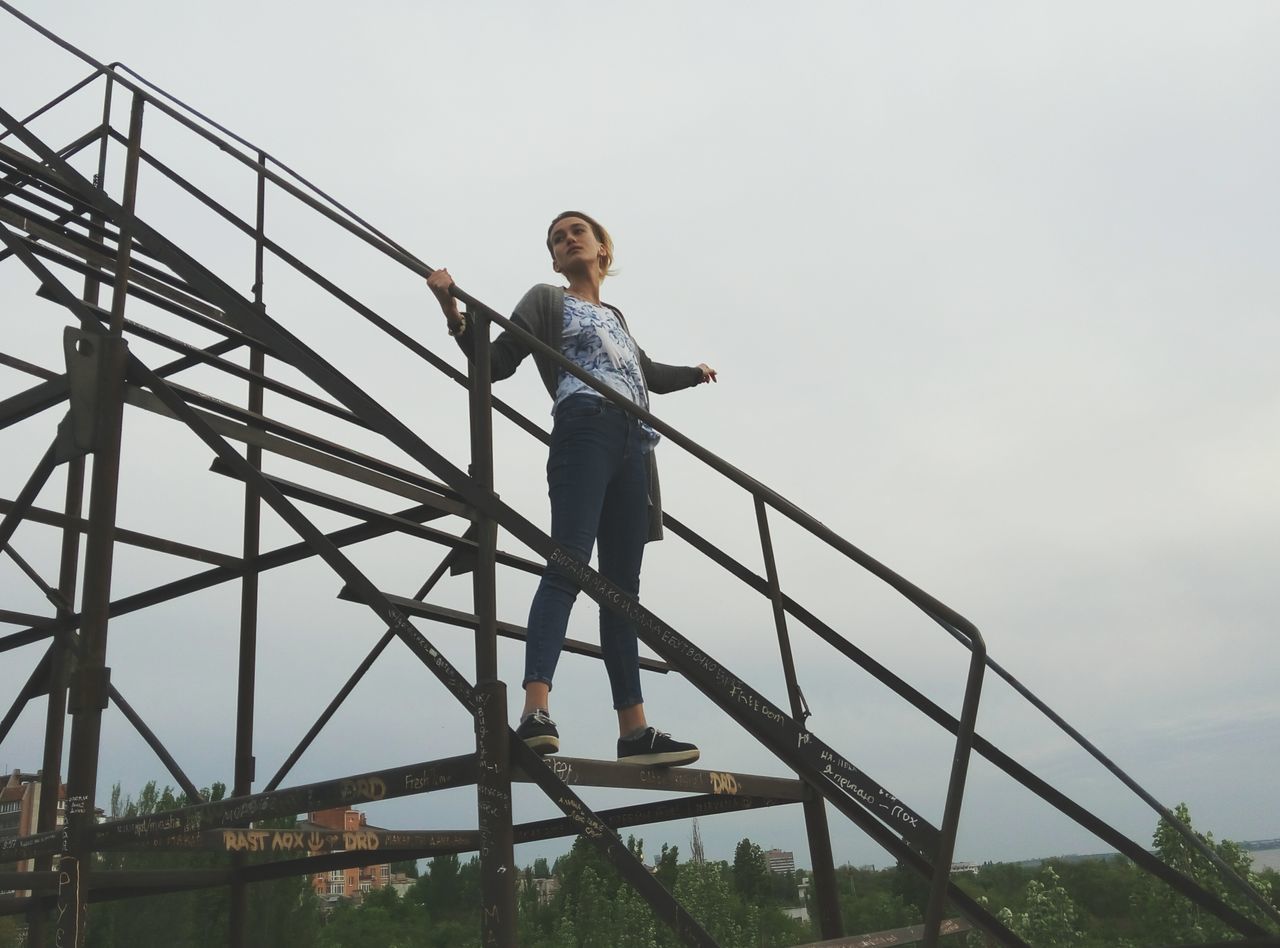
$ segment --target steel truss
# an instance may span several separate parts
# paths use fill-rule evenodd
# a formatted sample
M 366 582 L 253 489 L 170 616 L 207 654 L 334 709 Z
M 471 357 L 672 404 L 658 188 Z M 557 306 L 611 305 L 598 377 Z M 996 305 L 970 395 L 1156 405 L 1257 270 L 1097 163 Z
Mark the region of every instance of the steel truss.
M 42 944 L 51 920 L 58 945 L 82 945 L 90 902 L 207 886 L 231 886 L 231 944 L 246 945 L 245 892 L 254 881 L 403 858 L 478 850 L 482 868 L 482 944 L 515 946 L 514 843 L 577 834 L 590 840 L 687 945 L 715 943 L 621 842 L 619 827 L 799 802 L 808 833 L 823 938 L 842 937 L 826 814 L 830 806 L 932 884 L 923 943 L 936 946 L 948 904 L 1002 946 L 1025 944 L 948 878 L 970 754 L 975 752 L 1243 935 L 1264 938 L 1264 926 L 1165 864 L 973 732 L 984 673 L 994 670 L 1193 842 L 1272 923 L 1280 915 L 1136 783 L 990 658 L 975 625 L 685 435 L 603 387 L 530 336 L 525 341 L 750 495 L 766 574 L 757 574 L 668 513 L 666 528 L 771 603 L 789 706 L 781 709 L 684 635 L 581 563 L 493 493 L 492 422 L 495 411 L 544 443 L 548 433 L 491 394 L 487 355 L 491 325 L 521 333 L 502 313 L 457 289 L 475 325 L 476 357 L 467 376 L 266 235 L 267 191 L 288 196 L 405 270 L 424 277 L 432 268 L 272 157 L 120 65 L 101 65 L 0 1 L 0 8 L 89 64 L 91 75 L 23 120 L 0 109 L 0 261 L 11 257 L 39 280 L 39 294 L 75 318 L 64 331 L 65 373 L 4 355 L 0 362 L 39 381 L 0 403 L 0 430 L 66 404 L 66 413 L 19 495 L 0 501 L 0 545 L 54 607 L 52 618 L 1 610 L 0 621 L 21 628 L 0 637 L 0 651 L 49 643 L 0 724 L 1 742 L 27 703 L 48 696 L 39 832 L 0 842 L 0 863 L 34 859 L 34 872 L 0 872 L 0 883 L 34 895 L 0 903 L 0 912 L 27 912 L 35 944 Z M 524 629 L 496 619 L 497 567 L 538 574 L 544 561 L 567 566 L 592 600 L 629 617 L 660 660 L 642 663 L 650 673 L 679 673 L 785 764 L 794 780 L 696 770 L 668 771 L 565 758 L 542 760 L 513 737 L 496 659 L 497 637 L 523 638 Z M 230 798 L 205 803 L 175 758 L 110 681 L 107 644 L 109 620 L 234 580 L 241 593 L 235 768 Z M 260 793 L 253 750 L 258 584 L 263 573 L 313 557 L 322 559 L 342 581 L 341 597 L 367 605 L 384 633 Z M 946 803 L 938 827 L 812 732 L 789 641 L 792 620 L 803 625 L 956 737 Z M 892 588 L 970 651 L 963 710 L 956 719 L 782 591 L 771 536 L 771 518 L 783 517 Z M 468 469 L 455 465 L 265 310 L 264 261 L 268 254 L 469 392 L 471 447 Z M 474 754 L 282 788 L 290 770 L 392 640 L 398 638 L 475 719 Z M 122 528 L 115 522 L 122 420 L 126 407 L 174 418 L 214 453 L 213 472 L 244 484 L 242 551 L 234 556 Z M 133 819 L 94 820 L 102 710 L 114 704 L 154 751 L 191 802 L 181 809 Z M 252 241 L 256 277 L 250 298 L 237 291 L 135 213 L 141 168 L 160 176 Z M 476 787 L 476 828 L 370 832 L 355 843 L 344 834 L 260 829 L 254 822 L 328 807 L 459 787 Z M 246 222 L 142 147 L 144 116 L 176 122 L 254 174 L 257 217 Z M 343 550 L 392 533 L 443 546 L 442 562 L 412 598 L 384 592 Z M 379 437 L 419 466 L 412 470 L 271 418 L 262 409 L 266 391 Z M 208 567 L 187 577 L 112 600 L 112 557 L 118 543 L 161 551 Z M 156 873 L 95 871 L 93 853 L 133 847 L 230 853 L 227 869 Z M 263 451 L 371 487 L 412 505 L 390 513 L 262 472 Z M 35 135 L 34 121 L 102 80 L 102 122 L 60 149 Z M 56 584 L 41 577 L 9 542 L 25 520 L 62 530 L 61 568 Z M 409 617 L 473 629 L 477 648 L 474 682 L 447 660 Z M 577 786 L 642 787 L 686 795 L 596 813 L 582 802 Z M 196 365 L 249 383 L 249 401 L 242 408 L 173 381 Z M 513 823 L 511 783 L 534 783 L 564 814 L 561 819 Z M 472 575 L 474 611 L 450 610 L 425 600 L 446 571 Z M 141 305 L 219 338 L 202 346 L 161 332 L 130 315 Z M 264 502 L 299 535 L 299 543 L 261 550 L 260 511 Z M 70 716 L 67 825 L 54 828 L 66 716 Z M 42 489 L 59 465 L 68 469 L 63 511 L 35 506 Z M 312 395 L 267 374 L 268 355 L 300 372 L 328 397 Z M 340 512 L 358 524 L 326 534 L 298 504 Z M 104 187 L 108 148 L 124 148 L 124 178 L 116 199 Z M 131 338 L 168 349 L 174 360 L 149 366 L 129 349 Z M 496 549 L 498 527 L 536 553 L 537 561 Z M 79 173 L 72 160 L 96 144 L 99 157 L 94 181 Z M 129 96 L 128 131 L 112 125 L 116 92 Z M 460 535 L 427 524 L 451 515 L 470 523 Z M 84 517 L 85 456 L 93 455 L 88 516 Z M 565 649 L 598 659 L 598 647 L 570 640 Z M 84 577 L 77 576 L 81 535 L 85 537 Z M 249 853 L 269 853 L 271 862 L 248 862 Z

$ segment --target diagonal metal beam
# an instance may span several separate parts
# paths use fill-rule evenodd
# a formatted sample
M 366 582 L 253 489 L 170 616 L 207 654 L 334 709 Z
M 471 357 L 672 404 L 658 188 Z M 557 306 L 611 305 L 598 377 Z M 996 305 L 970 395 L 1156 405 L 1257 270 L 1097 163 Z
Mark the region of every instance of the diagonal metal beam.
M 401 609 L 408 615 L 421 617 L 443 624 L 473 630 L 478 627 L 480 620 L 476 614 L 409 599 L 388 593 L 384 593 L 389 602 Z M 563 652 L 602 659 L 603 654 L 599 645 L 566 637 L 562 645 Z M 527 639 L 527 629 L 515 623 L 500 621 L 496 624 L 496 635 L 522 642 Z M 665 674 L 674 669 L 670 663 L 642 657 L 638 659 L 641 669 Z M 350 601 L 361 601 L 352 589 L 344 587 L 338 594 L 338 598 Z
M 116 528 L 116 540 L 125 544 L 177 556 L 199 562 L 235 568 L 242 563 L 238 557 L 131 530 Z M 84 516 L 71 521 L 63 514 L 49 509 L 32 506 L 27 511 L 26 520 L 63 529 L 71 529 L 83 534 L 88 530 L 88 521 Z M 14 507 L 15 502 L 0 498 L 0 513 L 6 513 Z
M 201 799 L 201 794 L 194 784 L 186 775 L 163 744 L 141 717 L 123 697 L 115 685 L 108 684 L 108 693 L 112 701 L 169 771 L 189 798 L 194 801 Z
M 100 73 L 96 70 L 40 107 L 21 120 L 20 124 L 25 127 L 33 121 L 76 93 L 99 77 Z M 9 135 L 11 131 L 4 131 L 0 136 L 0 141 Z
M 471 511 L 447 486 L 389 463 L 276 421 L 209 397 L 180 386 L 170 386 L 180 398 L 212 409 L 219 414 L 195 408 L 195 414 L 221 436 L 259 446 L 270 452 L 294 459 L 407 498 L 434 503 L 442 512 L 467 517 Z M 125 396 L 128 404 L 159 414 L 177 418 L 177 413 L 153 393 L 131 386 Z
M 5 353 L 0 353 L 0 364 L 46 380 L 56 379 L 60 377 L 60 374 Z
M 55 456 L 55 447 L 52 443 L 37 464 L 31 475 L 0 523 L 0 546 L 8 544 L 17 528 L 21 523 L 57 464 Z
M 306 543 L 298 542 L 261 555 L 252 567 L 242 564 L 236 567 L 217 567 L 112 601 L 109 613 L 112 618 L 128 614 L 239 578 L 249 569 L 261 572 L 293 564 L 314 556 L 316 552 Z M 0 638 L 0 653 L 45 639 L 77 626 L 80 616 L 76 615 L 48 619 L 23 631 Z M 343 547 L 377 538 L 394 532 L 394 528 L 381 524 L 364 523 L 342 529 L 326 535 L 336 546 Z M 419 505 L 400 512 L 399 516 L 409 518 L 438 516 L 437 511 L 425 505 Z
M 395 636 L 393 630 L 387 630 L 360 663 L 319 716 L 265 787 L 265 791 L 275 790 L 326 725 Z
M 452 547 L 460 553 L 474 555 L 477 545 L 469 530 L 460 536 L 420 524 L 392 514 L 273 475 L 264 474 L 285 496 L 347 516 L 371 522 L 387 522 L 395 525 L 401 533 Z M 496 562 L 533 575 L 542 575 L 543 564 L 498 550 Z M 218 459 L 210 465 L 210 471 L 232 477 L 237 476 Z M 413 598 L 421 601 L 422 593 Z
M 394 637 L 394 633 L 389 629 L 378 641 L 323 711 L 265 787 L 268 791 L 276 788 L 336 712 Z M 445 569 L 457 553 L 451 549 L 443 558 L 439 567 L 416 598 L 423 598 L 442 576 Z
M 67 400 L 70 390 L 69 379 L 64 375 L 49 379 L 7 398 L 0 402 L 0 431 Z
M 0 623 L 29 626 L 41 623 L 46 621 L 45 617 L 4 609 L 0 609 Z
M 4 718 L 0 722 L 0 744 L 6 738 L 28 703 L 35 697 L 47 693 L 50 663 L 51 646 L 36 665 L 25 684 L 20 688 Z
M 3 549 L 20 569 L 41 591 L 44 596 L 55 608 L 70 611 L 70 606 L 62 595 L 45 581 L 29 562 L 16 551 L 11 544 L 4 544 Z

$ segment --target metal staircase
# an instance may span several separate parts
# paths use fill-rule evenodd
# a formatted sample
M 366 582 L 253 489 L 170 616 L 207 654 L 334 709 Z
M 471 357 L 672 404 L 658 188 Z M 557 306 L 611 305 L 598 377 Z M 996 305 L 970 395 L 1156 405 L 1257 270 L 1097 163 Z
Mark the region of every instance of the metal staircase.
M 932 883 L 923 943 L 935 946 L 948 906 L 1001 946 L 1025 943 L 948 879 L 970 754 L 975 751 L 1034 793 L 1247 937 L 1267 935 L 1265 927 L 1168 866 L 973 732 L 983 680 L 990 667 L 1164 816 L 1173 816 L 990 658 L 974 624 L 679 431 L 599 385 L 532 338 L 529 347 L 544 352 L 751 497 L 764 568 L 762 576 L 668 513 L 666 529 L 771 604 L 789 706 L 780 708 L 696 642 L 573 558 L 493 491 L 493 415 L 500 415 L 543 442 L 548 433 L 491 394 L 487 355 L 490 326 L 518 331 L 503 314 L 458 290 L 476 326 L 477 356 L 468 377 L 268 235 L 267 194 L 290 200 L 375 252 L 388 264 L 425 277 L 431 267 L 270 156 L 121 66 L 99 64 L 0 1 L 0 9 L 89 65 L 89 76 L 33 114 L 19 120 L 0 107 L 0 262 L 35 275 L 39 295 L 63 313 L 65 368 L 54 370 L 4 354 L 4 365 L 39 380 L 0 403 L 0 430 L 49 412 L 50 444 L 18 496 L 1 504 L 0 543 L 54 607 L 49 617 L 4 610 L 0 652 L 44 648 L 0 726 L 2 742 L 27 703 L 48 696 L 44 798 L 56 801 L 66 717 L 70 719 L 67 826 L 46 806 L 36 834 L 0 841 L 0 864 L 31 859 L 30 872 L 0 872 L 0 885 L 34 894 L 0 901 L 0 912 L 28 914 L 35 945 L 54 931 L 59 945 L 82 944 L 92 901 L 212 885 L 232 887 L 231 943 L 245 945 L 245 887 L 258 880 L 434 854 L 479 851 L 483 878 L 482 944 L 515 945 L 514 843 L 574 834 L 588 838 L 687 945 L 715 943 L 620 841 L 619 827 L 799 802 L 807 829 L 823 938 L 842 937 L 827 820 L 829 806 Z M 497 618 L 496 593 L 502 569 L 537 574 L 551 560 L 571 568 L 587 596 L 630 617 L 659 660 L 644 660 L 646 672 L 681 675 L 783 763 L 794 779 L 690 769 L 673 771 L 570 758 L 539 758 L 511 736 L 505 684 L 497 677 L 497 638 L 522 638 L 525 630 Z M 242 589 L 234 780 L 230 798 L 206 804 L 179 763 L 110 681 L 107 638 L 111 620 L 228 582 Z M 314 557 L 329 565 L 339 597 L 368 606 L 381 636 L 278 770 L 256 794 L 253 749 L 258 583 L 274 569 Z M 959 718 L 924 696 L 782 590 L 770 530 L 778 517 L 790 522 L 893 589 L 970 652 Z M 812 729 L 789 639 L 797 622 L 956 737 L 945 806 L 938 823 L 854 764 L 836 737 Z M 398 639 L 475 720 L 475 753 L 301 785 L 282 787 L 295 764 L 393 639 Z M 210 475 L 243 482 L 243 550 L 239 557 L 125 529 L 116 523 L 122 419 L 127 410 L 168 417 L 215 456 Z M 307 344 L 305 313 L 267 314 L 266 260 L 307 282 L 418 360 L 469 390 L 470 451 L 464 467 Z M 476 826 L 456 830 L 372 831 L 376 851 L 343 849 L 341 838 L 253 828 L 254 822 L 337 805 L 427 793 L 459 786 L 476 787 Z M 128 718 L 193 802 L 179 810 L 130 820 L 94 820 L 102 712 L 112 705 Z M 143 168 L 239 234 L 256 263 L 252 293 L 240 293 L 138 211 Z M 145 148 L 143 129 L 157 122 L 179 126 L 215 148 L 222 162 L 256 182 L 256 217 L 246 221 Z M 345 551 L 395 533 L 442 547 L 443 558 L 415 594 L 387 591 Z M 230 852 L 227 869 L 144 875 L 94 871 L 93 853 L 139 847 Z M 112 599 L 113 552 L 122 543 L 200 563 L 200 572 Z M 50 146 L 32 131 L 41 116 L 97 89 L 103 94 L 102 122 L 61 147 Z M 61 529 L 64 555 L 57 581 L 43 579 L 9 542 L 24 520 Z M 379 492 L 389 510 L 263 472 L 263 452 Z M 473 677 L 450 662 L 410 619 L 472 631 L 476 657 Z M 595 812 L 579 796 L 580 787 L 638 787 L 675 794 L 658 802 Z M 522 825 L 513 822 L 511 783 L 534 783 L 564 817 Z M 242 407 L 176 382 L 197 367 L 247 382 L 249 397 Z M 466 612 L 427 600 L 446 573 L 472 575 L 474 607 Z M 324 427 L 306 431 L 264 413 L 265 391 L 320 414 Z M 295 531 L 299 541 L 273 550 L 261 548 L 262 503 Z M 35 504 L 57 467 L 67 468 L 66 500 L 61 512 Z M 268 357 L 291 367 L 325 394 L 314 394 L 266 373 Z M 326 533 L 303 508 L 340 512 L 357 524 Z M 148 363 L 130 350 L 134 339 L 170 352 L 170 362 Z M 158 330 L 151 320 L 162 313 L 190 329 L 185 339 Z M 536 560 L 496 548 L 499 528 L 533 553 Z M 1280 916 L 1242 880 L 1230 878 L 1272 922 Z M 124 155 L 122 181 L 106 182 L 110 154 Z M 383 456 L 348 447 L 372 435 L 385 446 Z M 597 646 L 570 640 L 565 650 L 598 659 Z M 83 516 L 86 457 L 93 455 L 87 516 Z M 250 864 L 243 855 L 266 849 L 281 858 Z M 123 102 L 130 116 L 123 130 L 115 122 Z M 78 575 L 80 536 L 85 536 L 83 578 Z

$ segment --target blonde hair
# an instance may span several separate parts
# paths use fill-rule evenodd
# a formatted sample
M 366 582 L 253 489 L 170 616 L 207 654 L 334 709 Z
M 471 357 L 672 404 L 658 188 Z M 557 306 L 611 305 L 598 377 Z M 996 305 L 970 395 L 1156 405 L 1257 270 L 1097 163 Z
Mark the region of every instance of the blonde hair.
M 599 263 L 602 278 L 616 273 L 612 268 L 614 257 L 614 248 L 612 238 L 606 229 L 595 219 L 581 211 L 569 210 L 560 213 L 553 219 L 548 228 L 546 242 L 547 248 L 554 262 L 554 252 L 552 248 L 551 235 L 557 223 L 566 218 L 575 217 L 582 219 L 591 227 L 595 237 L 604 249 L 604 257 Z

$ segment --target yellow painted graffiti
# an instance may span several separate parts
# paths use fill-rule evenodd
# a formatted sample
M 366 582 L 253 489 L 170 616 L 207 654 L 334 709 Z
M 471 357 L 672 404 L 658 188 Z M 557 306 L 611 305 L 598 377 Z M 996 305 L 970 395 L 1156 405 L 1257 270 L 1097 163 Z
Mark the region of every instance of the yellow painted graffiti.
M 710 772 L 709 775 L 712 787 L 712 794 L 725 794 L 736 795 L 738 792 L 738 785 L 733 774 L 729 773 Z
M 366 777 L 343 781 L 341 793 L 345 801 L 357 800 L 382 800 L 386 794 L 386 786 L 384 780 L 379 777 Z

